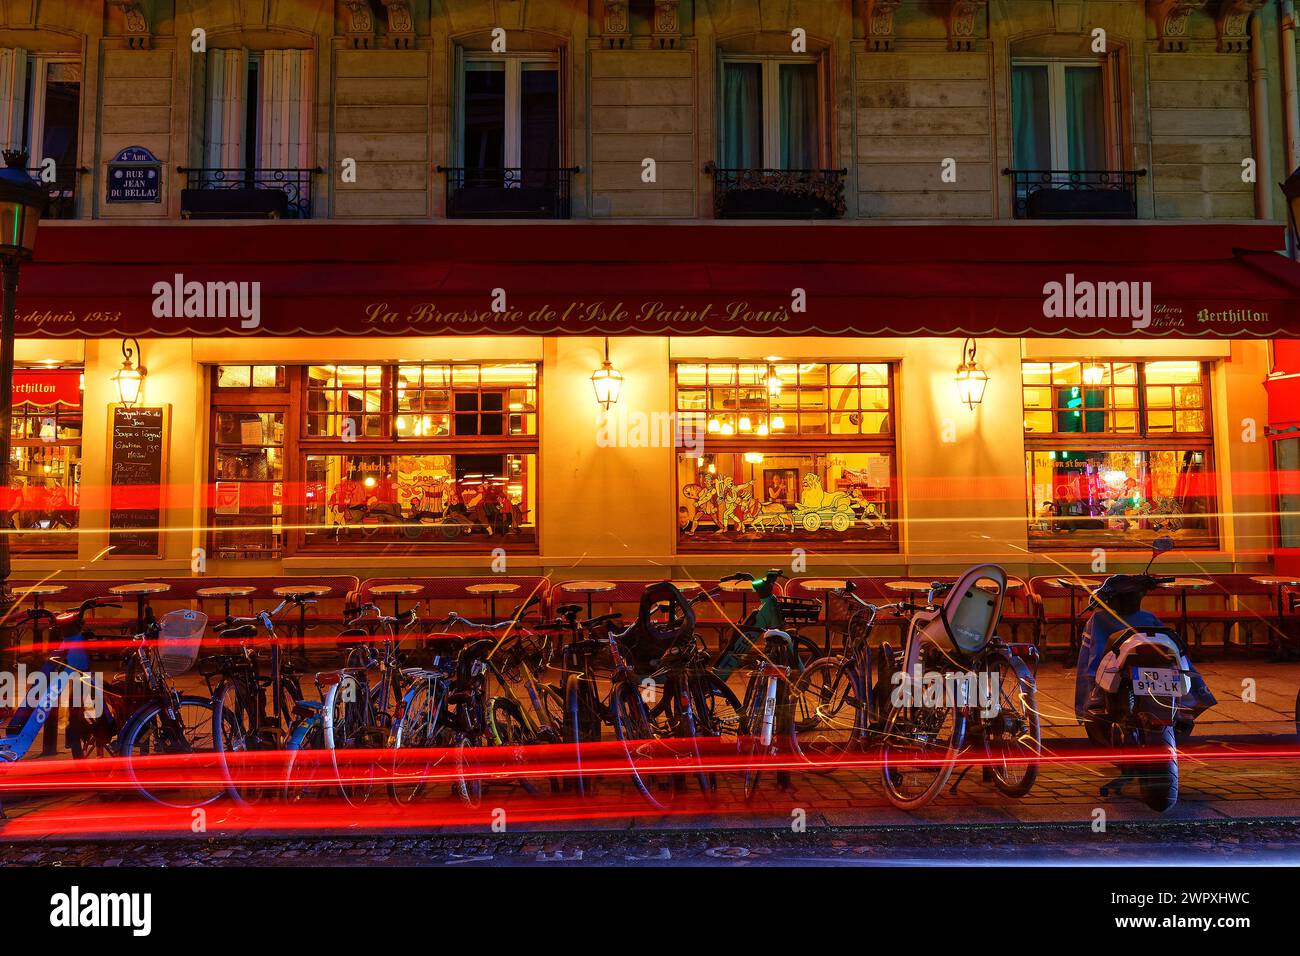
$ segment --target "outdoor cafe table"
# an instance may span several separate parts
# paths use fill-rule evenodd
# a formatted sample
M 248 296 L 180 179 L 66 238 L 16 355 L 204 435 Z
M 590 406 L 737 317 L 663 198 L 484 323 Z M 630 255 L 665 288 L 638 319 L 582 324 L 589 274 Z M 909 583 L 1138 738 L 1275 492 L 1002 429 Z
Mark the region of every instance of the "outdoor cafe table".
M 20 601 L 24 598 L 31 597 L 33 610 L 40 610 L 44 608 L 43 598 L 61 593 L 67 589 L 67 585 L 55 584 L 37 584 L 17 589 L 15 593 Z M 33 644 L 39 644 L 41 636 L 41 621 L 39 617 L 33 619 L 32 624 Z
M 1076 596 L 1081 592 L 1090 596 L 1092 591 L 1103 583 L 1100 579 L 1093 577 L 1073 577 L 1058 577 L 1054 583 L 1068 590 L 1070 598 L 1070 624 L 1069 647 L 1063 666 L 1069 667 L 1076 660 L 1081 644 Z
M 744 622 L 747 617 L 748 609 L 748 597 L 754 593 L 752 580 L 746 579 L 720 581 L 719 586 L 722 590 L 741 594 L 741 604 L 740 623 Z
M 799 586 L 804 589 L 819 594 L 822 606 L 822 612 L 824 635 L 824 652 L 826 656 L 830 654 L 831 635 L 829 597 L 829 592 L 842 590 L 848 585 L 844 579 L 812 579 L 799 581 Z
M 113 586 L 109 588 L 110 593 L 122 597 L 135 597 L 137 605 L 137 633 L 143 633 L 146 628 L 148 607 L 148 596 L 152 594 L 161 594 L 170 590 L 172 586 L 161 582 L 141 582 Z
M 490 609 L 489 624 L 497 624 L 496 599 L 498 594 L 510 594 L 518 591 L 520 587 L 519 583 L 505 582 L 485 582 L 466 586 L 466 592 L 477 596 L 488 595 Z
M 421 593 L 424 589 L 422 585 L 411 583 L 392 583 L 373 586 L 369 589 L 370 597 L 391 597 L 393 601 L 393 617 L 400 616 L 400 601 L 402 597 L 412 596 Z
M 272 593 L 276 596 L 284 599 L 297 598 L 321 597 L 331 592 L 332 588 L 326 585 L 315 583 L 304 583 L 274 588 Z M 302 603 L 299 607 L 298 636 L 304 643 L 307 628 L 306 621 L 306 605 Z M 277 650 L 273 647 L 273 653 Z
M 216 586 L 199 588 L 195 593 L 200 599 L 217 598 L 222 598 L 224 602 L 224 619 L 228 621 L 231 617 L 231 598 L 242 598 L 251 597 L 256 591 L 256 587 L 243 585 L 245 586 Z
M 1267 586 L 1273 586 L 1276 590 L 1276 611 L 1279 641 L 1284 633 L 1285 618 L 1283 598 L 1283 592 L 1286 587 L 1295 586 L 1300 586 L 1300 580 L 1283 576 L 1257 576 L 1249 578 L 1252 582 Z M 1249 629 L 1247 629 L 1247 648 L 1249 653 Z
M 1185 643 L 1190 644 L 1189 635 L 1189 616 L 1187 604 L 1187 591 L 1211 586 L 1215 583 L 1210 579 L 1187 577 L 1175 577 L 1172 581 L 1163 583 L 1161 587 L 1176 591 L 1177 595 L 1183 639 Z
M 593 594 L 606 592 L 615 590 L 616 586 L 614 582 L 604 581 L 587 581 L 564 582 L 556 586 L 560 589 L 568 592 L 585 593 L 587 597 L 588 620 L 593 617 Z

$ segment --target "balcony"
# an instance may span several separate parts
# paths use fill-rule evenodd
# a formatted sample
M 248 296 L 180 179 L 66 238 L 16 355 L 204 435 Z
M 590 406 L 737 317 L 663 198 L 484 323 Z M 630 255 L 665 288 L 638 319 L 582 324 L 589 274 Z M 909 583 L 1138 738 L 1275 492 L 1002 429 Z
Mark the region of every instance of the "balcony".
M 704 169 L 714 177 L 714 214 L 718 219 L 837 219 L 845 215 L 844 180 L 848 169 L 727 169 L 708 163 Z
M 187 175 L 187 184 L 181 195 L 181 217 L 189 219 L 311 219 L 312 176 L 324 172 L 321 168 L 254 169 L 177 167 L 177 172 Z
M 1146 169 L 1085 171 L 1004 169 L 1003 174 L 1012 177 L 1015 218 L 1040 220 L 1061 219 L 1137 219 L 1136 178 L 1146 175 Z
M 48 220 L 67 220 L 76 218 L 76 188 L 78 176 L 89 171 L 84 167 L 78 167 L 67 172 L 59 172 L 53 181 L 46 184 L 49 190 L 49 202 L 42 217 Z M 26 170 L 29 175 L 40 181 L 45 171 L 42 167 L 33 167 Z
M 566 219 L 570 218 L 570 181 L 573 174 L 580 172 L 580 167 L 521 167 L 492 169 L 436 166 L 437 171 L 446 176 L 446 214 L 447 218 Z

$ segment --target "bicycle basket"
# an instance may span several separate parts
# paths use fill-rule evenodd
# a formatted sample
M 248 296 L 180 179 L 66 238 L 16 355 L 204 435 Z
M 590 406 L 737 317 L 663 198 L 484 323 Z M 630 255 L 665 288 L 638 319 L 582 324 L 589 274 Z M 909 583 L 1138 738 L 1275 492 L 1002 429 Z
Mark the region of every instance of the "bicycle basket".
M 817 622 L 821 613 L 821 603 L 814 599 L 777 596 L 777 605 L 783 621 L 786 626 L 811 625 Z
M 196 662 L 208 618 L 204 613 L 188 609 L 170 611 L 160 619 L 159 640 L 159 654 L 165 674 L 170 677 L 178 676 L 190 670 Z

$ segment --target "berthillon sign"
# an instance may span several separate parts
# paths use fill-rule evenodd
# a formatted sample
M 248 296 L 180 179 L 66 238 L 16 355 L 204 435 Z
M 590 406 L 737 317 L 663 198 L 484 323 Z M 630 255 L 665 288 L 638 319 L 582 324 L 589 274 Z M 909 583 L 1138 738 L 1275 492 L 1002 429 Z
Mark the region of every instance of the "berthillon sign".
M 161 203 L 162 164 L 148 149 L 137 146 L 123 148 L 108 164 L 107 190 L 106 201 L 110 203 Z

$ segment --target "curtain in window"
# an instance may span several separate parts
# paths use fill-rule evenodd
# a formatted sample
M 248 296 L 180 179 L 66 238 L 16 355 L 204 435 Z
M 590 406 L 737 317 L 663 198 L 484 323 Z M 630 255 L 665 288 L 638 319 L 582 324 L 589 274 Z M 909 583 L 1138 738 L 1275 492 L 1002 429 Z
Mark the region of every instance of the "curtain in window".
M 1065 84 L 1068 166 L 1069 170 L 1099 170 L 1105 168 L 1105 146 L 1102 119 L 1104 112 L 1101 70 L 1091 67 L 1066 67 L 1065 72 Z
M 1052 167 L 1050 141 L 1050 108 L 1047 67 L 1041 65 L 1013 66 L 1012 84 L 1013 164 L 1015 169 L 1046 170 Z
M 0 50 L 0 149 L 21 149 L 25 141 L 27 53 L 25 49 L 5 48 Z
M 780 119 L 781 123 L 780 154 L 781 167 L 785 169 L 810 169 L 819 167 L 817 89 L 817 66 L 810 64 L 779 64 Z
M 726 63 L 723 71 L 721 168 L 755 169 L 763 167 L 763 135 L 762 124 L 761 63 Z
M 553 169 L 559 166 L 559 72 L 553 65 L 527 62 L 521 64 L 520 103 L 520 164 L 526 172 L 520 177 L 524 185 L 545 185 L 555 182 Z
M 203 166 L 213 168 L 243 168 L 245 164 L 243 145 L 246 114 L 247 55 L 243 49 L 219 49 L 207 51 L 205 135 Z
M 257 166 L 261 168 L 282 169 L 304 169 L 310 166 L 310 127 L 312 111 L 312 59 L 309 51 L 290 49 L 286 50 L 268 50 L 262 53 L 259 68 L 258 103 L 258 141 L 256 145 Z
M 505 65 L 502 61 L 471 61 L 465 63 L 463 102 L 463 165 L 469 170 L 499 171 L 507 165 L 505 152 L 506 92 Z

